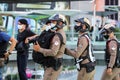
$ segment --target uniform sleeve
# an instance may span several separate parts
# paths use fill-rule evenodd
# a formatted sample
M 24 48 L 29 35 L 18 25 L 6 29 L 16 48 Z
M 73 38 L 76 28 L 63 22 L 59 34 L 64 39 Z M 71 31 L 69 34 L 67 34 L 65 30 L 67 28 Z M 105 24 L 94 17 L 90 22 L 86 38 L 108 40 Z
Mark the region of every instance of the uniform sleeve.
M 60 46 L 60 40 L 58 36 L 59 35 L 55 35 L 52 40 L 51 42 L 50 49 L 46 49 L 42 48 L 41 47 L 40 52 L 44 54 L 44 56 L 54 56 L 58 53 Z
M 1 33 L 2 37 L 3 40 L 8 42 L 9 41 L 11 37 L 8 35 L 6 34 L 8 33 L 3 32 Z
M 117 42 L 115 41 L 111 41 L 109 44 L 109 49 L 111 57 L 110 55 L 110 61 L 108 65 L 108 67 L 114 68 L 113 67 L 115 63 L 117 51 Z
M 88 45 L 88 42 L 86 37 L 80 37 L 82 38 L 78 39 L 78 45 L 76 49 L 77 50 L 73 50 L 67 49 L 67 54 L 68 54 L 76 58 L 79 58 L 83 52 L 84 52 Z

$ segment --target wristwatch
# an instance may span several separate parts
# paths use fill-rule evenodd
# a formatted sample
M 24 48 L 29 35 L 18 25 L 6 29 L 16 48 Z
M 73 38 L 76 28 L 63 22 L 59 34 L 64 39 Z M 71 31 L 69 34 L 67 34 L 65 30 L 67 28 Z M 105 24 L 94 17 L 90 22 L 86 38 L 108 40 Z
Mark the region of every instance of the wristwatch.
M 9 50 L 8 52 L 10 56 L 12 54 Z
M 107 69 L 109 68 L 113 69 L 111 67 L 107 67 Z

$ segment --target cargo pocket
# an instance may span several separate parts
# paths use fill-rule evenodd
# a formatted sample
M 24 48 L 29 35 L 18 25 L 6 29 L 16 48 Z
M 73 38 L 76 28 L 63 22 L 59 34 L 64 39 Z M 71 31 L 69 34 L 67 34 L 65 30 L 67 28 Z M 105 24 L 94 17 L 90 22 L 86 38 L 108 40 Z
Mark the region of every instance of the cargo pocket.
M 95 68 L 95 63 L 94 62 L 90 62 L 86 64 L 86 72 L 88 73 L 92 72 Z

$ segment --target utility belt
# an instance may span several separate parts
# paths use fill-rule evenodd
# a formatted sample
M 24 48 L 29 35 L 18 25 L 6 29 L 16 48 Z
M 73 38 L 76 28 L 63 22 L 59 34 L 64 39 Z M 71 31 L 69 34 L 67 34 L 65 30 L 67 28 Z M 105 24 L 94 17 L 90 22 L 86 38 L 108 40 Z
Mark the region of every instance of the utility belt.
M 87 57 L 83 57 L 85 58 L 82 58 L 78 60 L 76 60 L 76 66 L 78 71 L 82 70 L 80 69 L 82 68 L 86 68 L 86 72 L 88 73 L 93 71 L 95 68 L 95 62 L 91 62 L 91 61 L 85 64 L 81 64 L 81 62 L 85 60 L 86 58 L 87 60 Z
M 52 67 L 55 71 L 59 70 L 59 69 L 61 66 L 63 62 L 63 58 L 52 58 L 48 57 L 43 65 L 43 66 L 49 68 L 47 67 Z
M 95 62 L 91 62 L 84 64 L 80 64 L 81 69 L 82 68 L 86 68 L 86 72 L 88 73 L 93 71 L 95 68 Z

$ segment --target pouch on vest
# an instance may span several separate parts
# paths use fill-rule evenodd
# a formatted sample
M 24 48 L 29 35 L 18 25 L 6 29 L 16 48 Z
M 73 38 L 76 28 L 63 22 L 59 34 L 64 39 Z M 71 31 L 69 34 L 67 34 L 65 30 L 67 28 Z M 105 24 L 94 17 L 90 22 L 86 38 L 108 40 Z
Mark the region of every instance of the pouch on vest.
M 86 71 L 87 73 L 92 72 L 95 68 L 95 63 L 94 62 L 90 62 L 84 65 L 86 65 Z
M 51 67 L 56 71 L 59 69 L 63 62 L 63 58 L 55 58 L 57 59 L 48 57 L 45 65 L 47 67 Z

